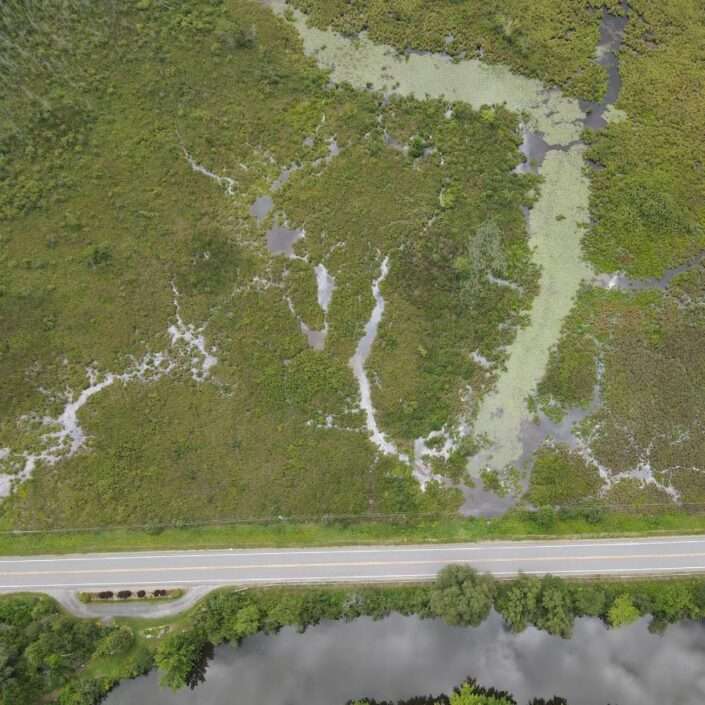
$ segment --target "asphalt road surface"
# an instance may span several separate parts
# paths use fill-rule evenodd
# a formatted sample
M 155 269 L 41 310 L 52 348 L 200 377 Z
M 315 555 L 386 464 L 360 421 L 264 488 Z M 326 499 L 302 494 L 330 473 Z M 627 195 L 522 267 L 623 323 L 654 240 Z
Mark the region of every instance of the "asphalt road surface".
M 495 542 L 469 544 L 286 549 L 163 551 L 153 552 L 0 558 L 0 592 L 136 588 L 181 587 L 297 583 L 414 581 L 432 579 L 441 568 L 451 563 L 466 564 L 500 578 L 513 576 L 520 572 L 539 575 L 549 573 L 566 577 L 667 575 L 705 573 L 705 537 L 685 537 L 571 541 Z

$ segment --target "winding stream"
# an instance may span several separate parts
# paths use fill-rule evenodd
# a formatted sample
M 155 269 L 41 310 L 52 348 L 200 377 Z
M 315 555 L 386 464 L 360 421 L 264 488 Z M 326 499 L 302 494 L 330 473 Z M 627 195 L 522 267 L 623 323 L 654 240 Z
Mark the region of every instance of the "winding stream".
M 356 350 L 349 363 L 358 384 L 360 392 L 360 407 L 365 414 L 367 429 L 371 440 L 383 454 L 396 455 L 408 463 L 408 457 L 399 453 L 396 447 L 381 431 L 377 422 L 371 396 L 371 388 L 365 365 L 377 335 L 377 331 L 384 312 L 385 303 L 381 293 L 381 285 L 389 273 L 389 256 L 382 260 L 379 276 L 372 282 L 372 293 L 376 304 L 365 327 L 365 332 L 358 344 Z

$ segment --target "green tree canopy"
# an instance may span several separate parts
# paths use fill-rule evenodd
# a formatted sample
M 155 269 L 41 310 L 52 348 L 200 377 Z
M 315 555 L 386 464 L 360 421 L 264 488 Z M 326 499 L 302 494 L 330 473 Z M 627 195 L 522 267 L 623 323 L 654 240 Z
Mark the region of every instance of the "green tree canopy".
M 630 624 L 636 621 L 640 616 L 639 610 L 634 606 L 632 598 L 629 594 L 620 594 L 614 601 L 608 612 L 608 621 L 611 626 L 616 628 Z
M 160 681 L 162 685 L 176 690 L 194 682 L 203 666 L 204 655 L 208 652 L 210 644 L 201 630 L 193 629 L 172 634 L 165 638 L 158 648 L 155 658 L 155 662 L 163 673 Z
M 541 592 L 541 582 L 538 578 L 529 576 L 520 576 L 520 578 L 511 582 L 500 588 L 495 601 L 496 608 L 512 631 L 516 633 L 523 631 L 528 625 L 534 621 Z
M 472 568 L 462 565 L 449 565 L 439 573 L 431 595 L 431 607 L 434 613 L 444 619 L 448 624 L 457 625 L 478 626 L 488 615 L 492 607 L 496 586 L 491 576 L 477 574 Z

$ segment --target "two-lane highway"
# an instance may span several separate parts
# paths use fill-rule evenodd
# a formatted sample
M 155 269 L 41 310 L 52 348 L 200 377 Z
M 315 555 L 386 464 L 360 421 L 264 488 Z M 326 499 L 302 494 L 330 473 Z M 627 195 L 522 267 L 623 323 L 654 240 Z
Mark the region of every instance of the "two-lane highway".
M 566 577 L 667 575 L 705 573 L 705 537 L 687 537 L 568 541 L 508 542 L 438 545 L 349 547 L 305 549 L 205 550 L 0 558 L 0 592 L 37 591 L 138 588 L 346 582 L 383 582 L 429 580 L 444 566 L 453 563 L 466 564 L 500 578 L 513 576 L 520 572 L 539 575 L 549 573 Z

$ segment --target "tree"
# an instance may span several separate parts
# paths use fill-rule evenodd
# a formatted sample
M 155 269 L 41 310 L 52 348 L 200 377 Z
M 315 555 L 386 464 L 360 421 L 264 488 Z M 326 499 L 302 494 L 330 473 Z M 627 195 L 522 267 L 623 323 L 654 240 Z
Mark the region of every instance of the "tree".
M 71 683 L 62 689 L 59 695 L 58 701 L 59 705 L 96 705 L 102 701 L 109 687 L 103 685 L 100 680 L 89 678 L 83 678 L 79 680 Z
M 607 598 L 604 590 L 598 585 L 583 585 L 573 588 L 573 601 L 576 614 L 580 616 L 600 617 L 604 614 L 606 606 Z
M 655 616 L 669 623 L 673 623 L 692 615 L 696 613 L 696 606 L 692 592 L 688 586 L 681 583 L 664 582 L 654 594 L 652 611 Z
M 538 578 L 529 576 L 522 576 L 501 589 L 495 601 L 496 608 L 512 631 L 516 633 L 523 631 L 531 623 L 535 620 L 537 607 L 541 591 L 541 582 Z
M 541 591 L 535 624 L 538 628 L 543 629 L 551 634 L 559 635 L 564 638 L 570 638 L 574 619 L 573 605 L 569 588 L 563 580 L 555 576 L 547 575 L 541 581 Z
M 301 598 L 297 595 L 285 594 L 269 609 L 264 621 L 264 625 L 267 631 L 272 632 L 276 632 L 284 626 L 299 624 L 300 618 Z
M 616 628 L 630 624 L 637 620 L 641 616 L 639 611 L 633 603 L 632 597 L 628 594 L 624 593 L 619 595 L 614 601 L 608 612 L 608 623 L 614 628 Z
M 449 565 L 439 573 L 431 594 L 431 606 L 433 613 L 443 618 L 448 624 L 478 626 L 488 615 L 492 607 L 496 586 L 494 580 L 489 576 L 481 576 L 468 566 L 460 565 Z
M 208 657 L 212 650 L 212 645 L 206 638 L 202 630 L 198 629 L 193 629 L 169 635 L 160 645 L 155 656 L 156 665 L 163 671 L 160 683 L 175 690 L 188 685 L 192 687 L 203 678 Z
M 230 631 L 230 622 L 243 604 L 240 594 L 223 591 L 218 591 L 207 596 L 195 616 L 196 626 L 204 631 L 210 641 L 217 644 L 231 638 Z
M 486 689 L 479 687 L 473 680 L 469 680 L 464 683 L 452 693 L 449 699 L 449 705 L 516 705 L 515 699 L 509 694 L 505 692 L 500 692 L 493 689 Z
M 258 607 L 253 604 L 241 608 L 231 619 L 229 625 L 229 632 L 232 639 L 240 640 L 258 632 L 260 628 L 260 615 Z
M 697 609 L 701 615 L 705 615 L 705 581 L 700 581 L 696 586 L 693 591 L 693 598 L 694 604 Z
M 0 601 L 0 705 L 28 705 L 40 702 L 42 694 L 62 688 L 73 674 L 87 662 L 97 643 L 106 630 L 93 622 L 74 619 L 60 612 L 55 602 L 46 597 L 24 596 L 7 597 Z

